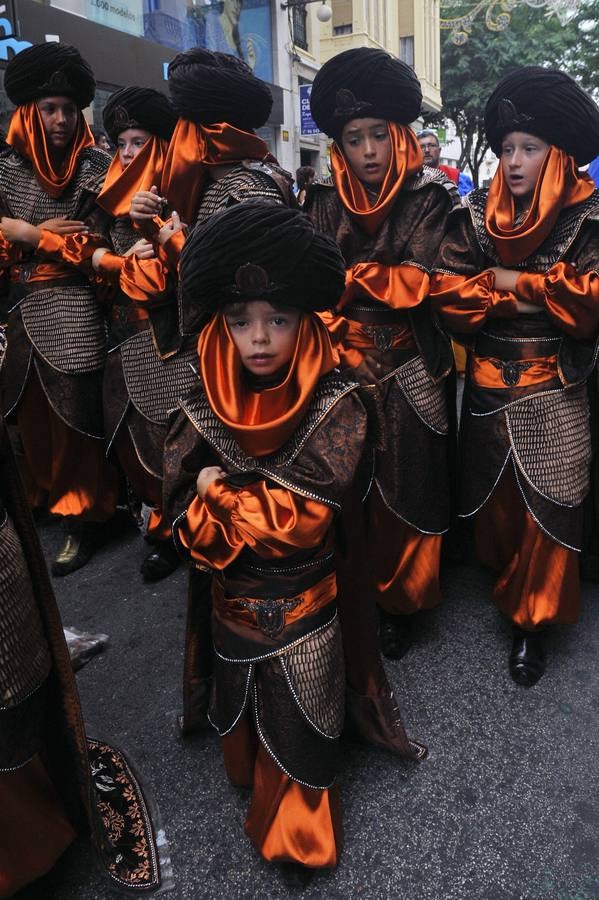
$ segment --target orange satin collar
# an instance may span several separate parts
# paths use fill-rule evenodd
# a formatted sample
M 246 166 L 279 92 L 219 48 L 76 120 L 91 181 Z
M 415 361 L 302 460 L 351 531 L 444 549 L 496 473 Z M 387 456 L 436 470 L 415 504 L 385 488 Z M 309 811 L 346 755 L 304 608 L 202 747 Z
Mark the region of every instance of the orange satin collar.
M 492 239 L 502 263 L 507 266 L 520 262 L 536 250 L 550 234 L 561 210 L 586 200 L 594 192 L 594 183 L 586 173 L 579 173 L 574 160 L 558 147 L 550 146 L 540 171 L 530 208 L 523 222 L 514 228 L 515 205 L 513 196 L 503 175 L 503 166 L 499 165 L 490 187 L 487 199 L 485 217 L 485 227 Z
M 59 171 L 55 171 L 50 158 L 43 121 L 36 103 L 31 102 L 15 108 L 6 141 L 19 153 L 31 161 L 39 184 L 45 192 L 55 199 L 60 196 L 71 180 L 77 167 L 79 154 L 84 148 L 94 145 L 94 138 L 82 114 L 79 112 L 79 120 L 73 140 L 67 149 L 64 161 Z
M 245 381 L 241 359 L 223 316 L 220 312 L 205 326 L 198 339 L 198 351 L 202 380 L 211 409 L 228 429 L 245 452 L 252 456 L 262 456 L 275 452 L 289 439 L 305 415 L 318 381 L 339 364 L 339 358 L 333 348 L 326 328 L 317 316 L 306 314 L 301 319 L 295 350 L 286 376 L 280 384 L 260 391 L 252 390 Z
M 152 135 L 132 161 L 124 168 L 117 152 L 114 156 L 105 178 L 104 185 L 96 201 L 101 208 L 115 217 L 128 215 L 133 195 L 140 190 L 149 191 L 153 184 L 160 187 L 168 142 Z
M 375 203 L 371 205 L 364 185 L 354 172 L 337 143 L 331 145 L 331 156 L 332 172 L 335 185 L 344 206 L 359 222 L 369 234 L 374 234 L 389 215 L 406 178 L 417 173 L 423 167 L 423 155 L 415 134 L 408 126 L 403 126 L 393 122 L 387 122 L 392 144 L 392 155 L 389 167 Z
M 270 154 L 266 143 L 253 132 L 246 132 L 226 123 L 207 126 L 198 125 L 184 119 L 179 119 L 170 142 L 165 159 L 160 193 L 167 198 L 170 208 L 176 210 L 187 224 L 193 225 L 197 214 L 199 199 L 206 177 L 205 166 L 233 163 L 248 159 L 276 161 Z

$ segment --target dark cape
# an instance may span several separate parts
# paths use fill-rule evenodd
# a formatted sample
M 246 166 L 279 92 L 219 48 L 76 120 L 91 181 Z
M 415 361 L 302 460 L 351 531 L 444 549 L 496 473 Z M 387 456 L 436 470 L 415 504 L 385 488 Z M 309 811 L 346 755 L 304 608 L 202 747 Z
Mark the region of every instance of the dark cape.
M 64 805 L 67 815 L 78 834 L 91 837 L 113 889 L 144 893 L 158 890 L 163 882 L 157 837 L 143 790 L 126 757 L 116 748 L 86 736 L 75 680 L 59 614 L 36 531 L 29 512 L 4 424 L 0 417 L 0 552 L 3 567 L 0 577 L 0 654 L 2 661 L 0 707 L 0 776 L 28 764 L 38 754 Z M 123 828 L 113 829 L 112 822 L 121 820 Z

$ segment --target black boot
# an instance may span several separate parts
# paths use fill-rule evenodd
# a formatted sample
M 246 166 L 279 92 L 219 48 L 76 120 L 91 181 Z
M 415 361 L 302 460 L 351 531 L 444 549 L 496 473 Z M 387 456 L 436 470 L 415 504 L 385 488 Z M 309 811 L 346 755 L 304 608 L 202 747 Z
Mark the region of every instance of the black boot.
M 83 522 L 79 519 L 74 517 L 67 517 L 64 524 L 65 534 L 65 540 L 51 567 L 51 571 L 54 576 L 60 577 L 65 576 L 84 566 L 91 558 L 101 543 L 103 524 L 94 522 Z
M 413 625 L 412 616 L 391 614 L 379 607 L 379 636 L 381 652 L 387 659 L 401 659 L 411 647 L 413 642 Z
M 167 577 L 175 571 L 181 561 L 175 546 L 172 540 L 157 542 L 153 544 L 151 552 L 145 557 L 141 565 L 141 573 L 144 580 L 148 582 L 157 581 Z
M 525 631 L 514 624 L 513 629 L 513 644 L 509 659 L 509 668 L 512 679 L 520 685 L 530 687 L 537 683 L 544 673 L 546 666 L 546 659 L 544 635 L 543 631 Z

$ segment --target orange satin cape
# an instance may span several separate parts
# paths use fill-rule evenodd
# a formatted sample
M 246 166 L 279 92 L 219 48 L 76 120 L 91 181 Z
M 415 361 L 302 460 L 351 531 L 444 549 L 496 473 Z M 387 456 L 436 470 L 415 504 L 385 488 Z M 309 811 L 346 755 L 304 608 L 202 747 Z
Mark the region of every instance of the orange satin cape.
M 115 155 L 107 172 L 103 187 L 96 200 L 97 204 L 114 217 L 129 215 L 132 196 L 139 191 L 149 191 L 153 185 L 161 186 L 162 177 L 168 142 L 152 134 L 134 158 L 125 168 L 120 160 L 118 151 Z
M 270 154 L 266 143 L 254 133 L 241 130 L 227 123 L 208 125 L 198 125 L 184 119 L 179 119 L 171 139 L 165 159 L 160 189 L 162 196 L 167 198 L 170 208 L 177 211 L 187 224 L 193 224 L 196 218 L 199 199 L 206 177 L 205 166 L 215 166 L 240 162 L 244 159 L 276 161 Z
M 246 382 L 240 355 L 232 338 L 222 313 L 218 313 L 204 328 L 198 339 L 198 351 L 202 380 L 211 409 L 232 434 L 245 453 L 254 456 L 262 456 L 275 452 L 290 438 L 305 414 L 319 379 L 338 365 L 339 359 L 332 346 L 327 329 L 315 315 L 304 314 L 301 319 L 294 351 L 287 374 L 278 385 L 259 391 L 251 389 Z
M 331 160 L 333 179 L 341 201 L 350 214 L 355 217 L 369 234 L 375 234 L 390 212 L 394 204 L 406 178 L 417 173 L 423 167 L 423 155 L 415 134 L 408 126 L 403 126 L 393 122 L 387 122 L 392 145 L 392 154 L 389 166 L 375 203 L 371 205 L 365 186 L 354 172 L 339 146 L 334 142 L 331 147 Z
M 594 192 L 594 183 L 586 173 L 579 173 L 574 159 L 559 148 L 552 145 L 547 152 L 538 177 L 530 208 L 523 222 L 514 228 L 515 207 L 514 198 L 503 175 L 503 165 L 499 165 L 490 187 L 487 199 L 485 217 L 485 227 L 492 240 L 504 266 L 514 265 L 532 254 L 550 234 L 561 210 L 586 200 Z
M 37 180 L 44 191 L 55 199 L 59 197 L 68 185 L 76 170 L 80 152 L 85 148 L 94 145 L 94 138 L 82 114 L 80 113 L 74 137 L 66 152 L 62 165 L 58 171 L 54 169 L 49 152 L 42 118 L 36 103 L 31 102 L 18 107 L 13 114 L 6 142 L 20 154 L 31 161 Z

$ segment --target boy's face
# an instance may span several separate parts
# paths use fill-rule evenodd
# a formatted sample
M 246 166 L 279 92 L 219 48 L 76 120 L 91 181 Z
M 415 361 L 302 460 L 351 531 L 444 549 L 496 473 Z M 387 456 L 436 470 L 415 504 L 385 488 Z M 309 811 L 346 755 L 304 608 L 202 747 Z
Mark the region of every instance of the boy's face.
M 532 200 L 541 168 L 549 148 L 549 144 L 537 137 L 524 132 L 515 131 L 506 135 L 502 141 L 501 164 L 503 168 L 503 175 L 515 200 L 522 206 L 529 204 Z
M 129 128 L 119 134 L 117 142 L 117 147 L 119 158 L 123 168 L 127 167 L 139 153 L 151 136 L 149 132 L 140 128 Z
M 375 188 L 380 186 L 384 180 L 391 161 L 392 153 L 392 145 L 387 122 L 382 119 L 368 117 L 350 120 L 343 128 L 341 139 L 342 148 L 345 156 L 355 174 L 365 184 Z
M 295 349 L 297 336 L 299 329 L 301 314 L 298 310 L 281 306 L 272 306 L 268 301 L 257 300 L 233 305 L 225 311 L 225 319 L 233 340 L 240 354 L 243 366 L 255 375 L 267 376 L 274 374 L 290 363 Z
M 74 137 L 79 118 L 79 110 L 74 101 L 67 97 L 57 96 L 42 98 L 37 104 L 42 120 L 47 142 L 53 150 L 65 150 Z

